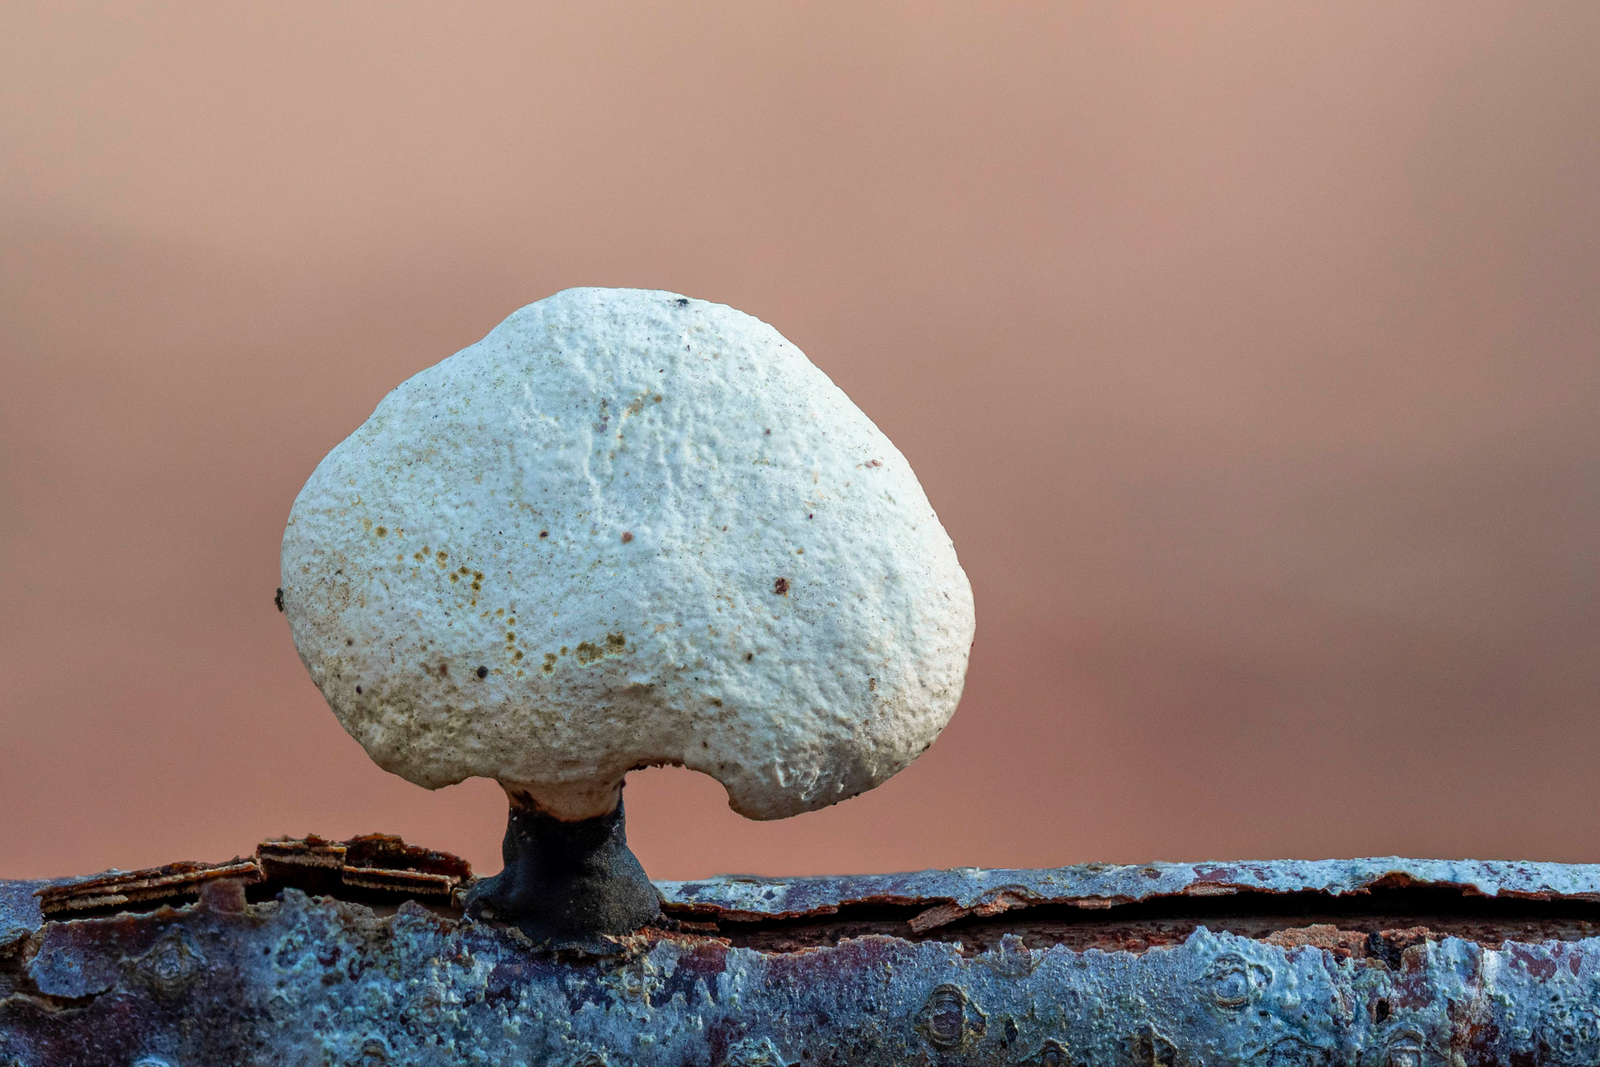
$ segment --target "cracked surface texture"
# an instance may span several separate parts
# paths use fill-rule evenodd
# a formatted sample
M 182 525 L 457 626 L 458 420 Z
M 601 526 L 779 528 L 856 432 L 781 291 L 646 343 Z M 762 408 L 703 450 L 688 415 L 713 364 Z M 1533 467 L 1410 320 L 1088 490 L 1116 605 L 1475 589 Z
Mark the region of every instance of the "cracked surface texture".
M 341 722 L 381 767 L 428 788 L 489 776 L 566 820 L 608 813 L 628 769 L 678 763 L 719 779 L 738 813 L 769 820 L 823 807 L 879 785 L 930 746 L 958 704 L 974 625 L 972 594 L 949 539 L 903 455 L 827 377 L 769 325 L 726 306 L 648 290 L 571 289 L 516 311 L 483 340 L 401 384 L 320 464 L 294 503 L 282 547 L 283 603 L 300 656 Z
M 0 1063 L 44 1067 L 495 1063 L 523 1067 L 744 1067 L 942 1065 L 969 1067 L 1195 1067 L 1206 1064 L 1384 1067 L 1530 1065 L 1594 1066 L 1600 1052 L 1600 867 L 1395 859 L 1081 866 L 1038 871 L 960 870 L 808 880 L 727 878 L 661 885 L 670 921 L 696 919 L 624 938 L 620 956 L 539 953 L 515 930 L 462 919 L 456 909 L 406 899 L 398 881 L 372 906 L 305 891 L 323 877 L 343 895 L 371 892 L 347 877 L 354 861 L 469 873 L 455 857 L 374 835 L 345 842 L 280 840 L 257 847 L 258 874 L 184 883 L 182 907 L 146 900 L 139 909 L 61 920 L 15 908 L 0 926 Z M 75 884 L 98 896 L 103 877 L 0 885 L 0 907 Z M 964 916 L 920 931 L 924 916 L 955 904 Z M 146 883 L 172 868 L 127 873 Z

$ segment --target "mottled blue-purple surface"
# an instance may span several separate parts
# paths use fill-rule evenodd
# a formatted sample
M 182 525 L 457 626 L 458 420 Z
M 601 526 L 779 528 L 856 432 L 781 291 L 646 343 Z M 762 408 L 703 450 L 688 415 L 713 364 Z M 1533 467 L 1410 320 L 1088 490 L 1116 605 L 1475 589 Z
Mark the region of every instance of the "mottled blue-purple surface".
M 1449 922 L 1582 932 L 1600 921 L 1600 866 L 1383 860 L 1079 867 L 1047 871 L 952 871 L 829 879 L 721 879 L 660 885 L 670 913 L 709 925 L 642 932 L 612 958 L 551 957 L 515 933 L 411 902 L 383 910 L 285 888 L 272 899 L 247 904 L 242 882 L 209 883 L 197 904 L 65 921 L 42 921 L 31 894 L 42 883 L 0 883 L 0 1063 L 3 1067 L 382 1064 L 611 1065 L 979 1064 L 1010 1065 L 1355 1065 L 1600 1064 L 1600 939 L 1569 933 L 1499 940 L 1453 934 Z M 1062 932 L 1079 919 L 1150 930 L 1181 922 L 1184 905 L 1269 903 L 1285 893 L 1317 914 L 1273 913 L 1271 935 L 1229 932 L 1247 920 L 1193 920 L 1180 937 L 1116 951 L 1080 947 Z M 1480 902 L 1434 929 L 1361 932 L 1383 918 L 1351 908 L 1378 893 L 1403 912 L 1407 900 Z M 815 924 L 854 915 L 903 932 L 856 935 Z M 752 931 L 791 930 L 789 948 L 753 947 Z

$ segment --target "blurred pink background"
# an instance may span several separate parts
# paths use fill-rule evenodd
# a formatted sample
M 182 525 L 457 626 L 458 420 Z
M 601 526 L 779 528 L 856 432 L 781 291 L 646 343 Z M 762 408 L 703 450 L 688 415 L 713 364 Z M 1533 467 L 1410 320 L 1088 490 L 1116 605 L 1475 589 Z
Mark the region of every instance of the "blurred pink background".
M 279 538 L 291 500 L 318 460 L 400 380 L 477 340 L 514 308 L 571 285 L 648 286 L 727 303 L 773 323 L 840 384 L 910 458 L 954 540 L 977 595 L 979 629 L 962 710 L 922 761 L 870 795 L 783 823 L 744 822 L 709 778 L 661 769 L 630 777 L 630 838 L 655 877 L 1357 853 L 1600 861 L 1595 775 L 1600 720 L 1600 4 L 1570 3 L 642 4 L 90 4 L 53 1 L 0 8 L 0 878 L 228 857 L 273 834 L 395 832 L 496 870 L 505 802 L 487 781 L 429 793 L 376 769 L 321 703 L 272 604 Z

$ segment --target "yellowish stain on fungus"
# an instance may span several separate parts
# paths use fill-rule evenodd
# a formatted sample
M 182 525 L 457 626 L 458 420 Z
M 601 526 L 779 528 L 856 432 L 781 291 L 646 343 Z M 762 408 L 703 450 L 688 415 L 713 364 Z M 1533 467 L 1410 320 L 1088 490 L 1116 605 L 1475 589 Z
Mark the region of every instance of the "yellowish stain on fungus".
M 589 664 L 603 657 L 620 655 L 625 651 L 626 641 L 625 635 L 621 633 L 613 633 L 606 636 L 603 647 L 593 642 L 581 642 L 576 649 L 576 656 L 580 663 Z
M 544 663 L 542 669 L 544 674 L 552 674 L 558 657 L 553 653 L 546 653 L 544 657 Z

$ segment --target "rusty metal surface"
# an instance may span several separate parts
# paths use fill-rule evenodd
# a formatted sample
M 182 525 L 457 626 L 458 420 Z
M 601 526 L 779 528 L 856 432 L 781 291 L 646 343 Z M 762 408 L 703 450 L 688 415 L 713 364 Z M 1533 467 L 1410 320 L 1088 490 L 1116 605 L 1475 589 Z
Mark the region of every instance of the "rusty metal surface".
M 0 883 L 0 1067 L 263 1064 L 754 1065 L 800 1064 L 1191 1065 L 1600 1065 L 1600 867 L 1384 860 L 1069 868 L 1051 871 L 956 871 L 829 879 L 725 879 L 660 884 L 669 920 L 633 938 L 619 958 L 539 955 L 516 932 L 465 921 L 452 903 L 471 877 L 461 860 L 387 839 L 266 843 L 251 859 L 40 883 Z

